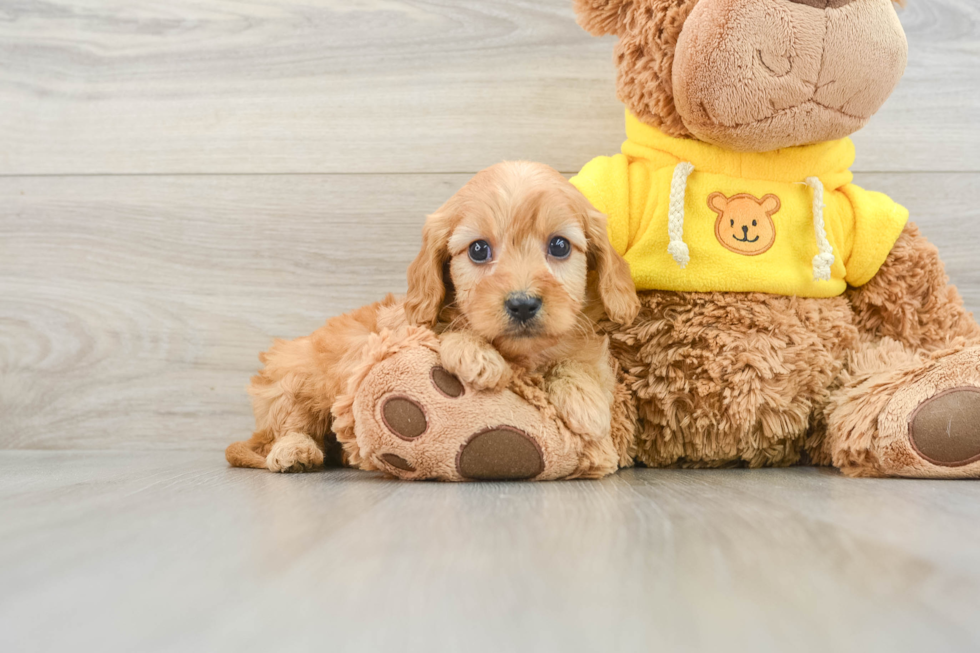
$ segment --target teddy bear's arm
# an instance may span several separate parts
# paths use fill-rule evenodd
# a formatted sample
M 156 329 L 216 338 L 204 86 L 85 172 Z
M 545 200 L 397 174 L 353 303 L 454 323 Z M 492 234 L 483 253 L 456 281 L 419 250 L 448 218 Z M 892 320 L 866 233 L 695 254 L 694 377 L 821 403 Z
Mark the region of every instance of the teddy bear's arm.
M 877 337 L 890 337 L 911 348 L 932 350 L 943 347 L 957 338 L 964 338 L 968 342 L 980 343 L 980 328 L 966 309 L 955 286 L 951 285 L 936 247 L 927 241 L 912 222 L 903 231 L 885 262 L 874 277 L 866 285 L 848 291 L 856 322 L 859 327 Z

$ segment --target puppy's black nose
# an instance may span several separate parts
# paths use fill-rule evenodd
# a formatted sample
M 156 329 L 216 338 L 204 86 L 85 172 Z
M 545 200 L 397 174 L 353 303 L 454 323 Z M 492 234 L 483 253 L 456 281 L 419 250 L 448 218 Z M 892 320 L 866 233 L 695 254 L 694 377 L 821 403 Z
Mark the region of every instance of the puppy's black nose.
M 539 311 L 542 305 L 542 300 L 538 297 L 533 296 L 522 293 L 516 293 L 509 296 L 504 302 L 505 308 L 511 319 L 522 324 L 527 322 L 534 318 Z

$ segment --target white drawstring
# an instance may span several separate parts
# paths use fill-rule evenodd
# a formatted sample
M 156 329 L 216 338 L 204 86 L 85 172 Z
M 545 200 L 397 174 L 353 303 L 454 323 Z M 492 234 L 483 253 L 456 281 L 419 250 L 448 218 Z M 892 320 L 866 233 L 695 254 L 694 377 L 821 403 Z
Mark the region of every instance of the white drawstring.
M 670 241 L 668 247 L 668 252 L 683 270 L 690 260 L 689 249 L 683 238 L 683 232 L 685 213 L 685 198 L 688 178 L 695 168 L 690 162 L 682 162 L 675 167 L 672 179 L 669 202 L 668 223 L 668 232 Z
M 830 281 L 831 277 L 831 268 L 835 261 L 832 247 L 828 239 L 824 216 L 824 186 L 818 177 L 807 177 L 805 182 L 813 191 L 813 222 L 819 253 L 812 260 L 814 280 Z

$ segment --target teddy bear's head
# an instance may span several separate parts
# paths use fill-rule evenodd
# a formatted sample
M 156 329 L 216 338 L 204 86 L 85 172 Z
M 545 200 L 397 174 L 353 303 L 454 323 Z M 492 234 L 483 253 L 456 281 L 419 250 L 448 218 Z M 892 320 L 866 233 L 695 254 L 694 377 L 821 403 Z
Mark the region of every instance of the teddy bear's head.
M 616 47 L 619 97 L 636 117 L 672 136 L 694 138 L 736 151 L 763 151 L 842 138 L 862 128 L 892 92 L 904 71 L 907 57 L 907 43 L 892 0 L 574 0 L 579 23 L 594 35 L 614 34 L 620 39 Z

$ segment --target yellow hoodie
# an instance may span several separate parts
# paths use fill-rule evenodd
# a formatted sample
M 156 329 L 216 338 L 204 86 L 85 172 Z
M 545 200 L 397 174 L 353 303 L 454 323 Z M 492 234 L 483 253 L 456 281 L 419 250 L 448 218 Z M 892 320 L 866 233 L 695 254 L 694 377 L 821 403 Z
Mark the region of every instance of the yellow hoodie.
M 883 194 L 866 191 L 851 183 L 855 149 L 850 139 L 760 153 L 736 153 L 695 140 L 672 138 L 626 114 L 627 139 L 620 155 L 593 159 L 571 181 L 607 218 L 611 244 L 629 263 L 638 290 L 761 292 L 812 297 L 832 297 L 868 282 L 880 268 L 908 220 L 908 211 Z

